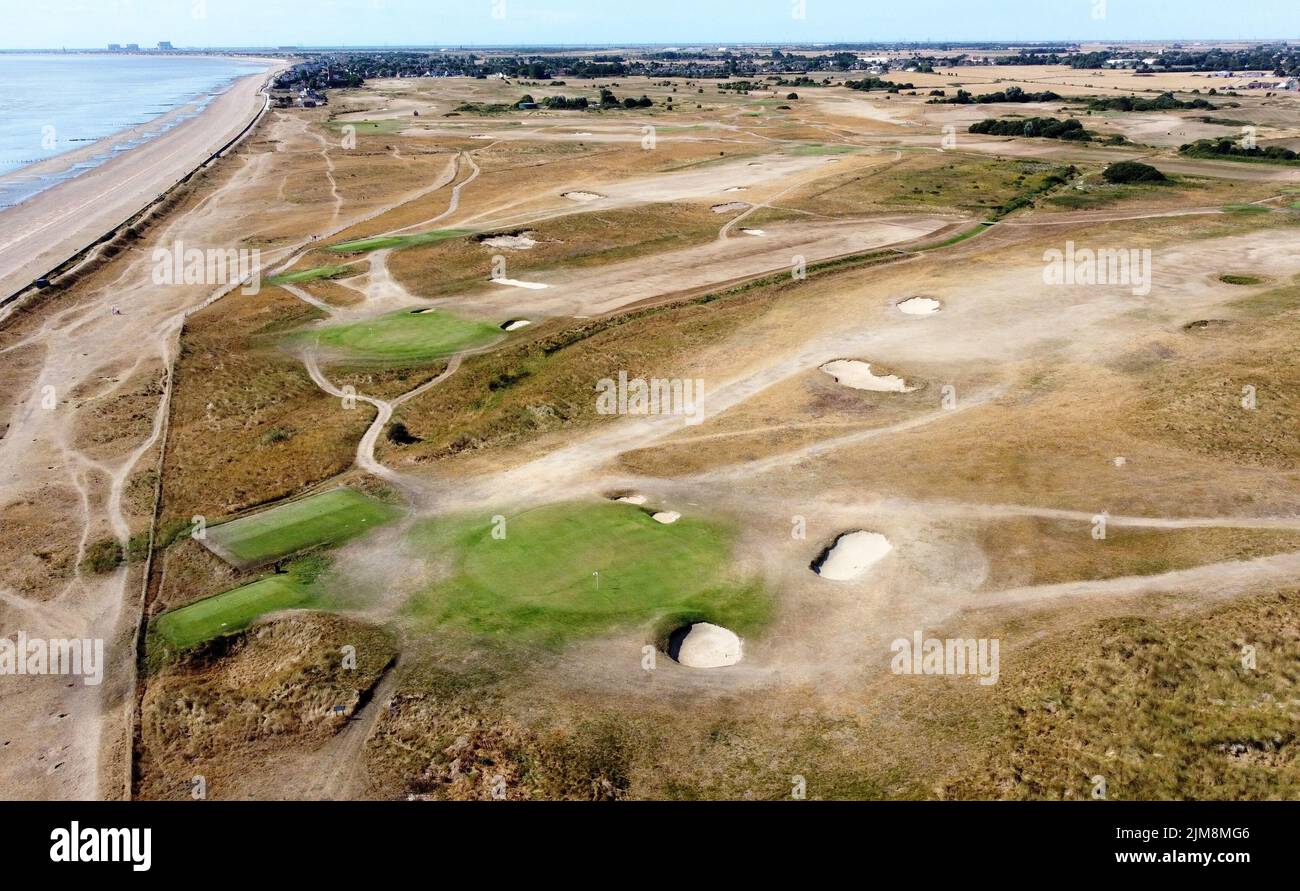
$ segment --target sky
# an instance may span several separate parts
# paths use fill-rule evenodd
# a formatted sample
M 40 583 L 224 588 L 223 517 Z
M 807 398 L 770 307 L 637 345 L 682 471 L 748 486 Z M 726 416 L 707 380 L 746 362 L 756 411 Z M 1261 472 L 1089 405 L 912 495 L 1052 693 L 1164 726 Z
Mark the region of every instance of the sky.
M 0 48 L 97 48 L 112 42 L 150 46 L 167 39 L 177 47 L 314 45 L 347 46 L 409 46 L 607 44 L 690 44 L 907 41 L 1218 39 L 1300 39 L 1300 2 L 1293 0 L 942 0 L 589 0 L 0 0 Z

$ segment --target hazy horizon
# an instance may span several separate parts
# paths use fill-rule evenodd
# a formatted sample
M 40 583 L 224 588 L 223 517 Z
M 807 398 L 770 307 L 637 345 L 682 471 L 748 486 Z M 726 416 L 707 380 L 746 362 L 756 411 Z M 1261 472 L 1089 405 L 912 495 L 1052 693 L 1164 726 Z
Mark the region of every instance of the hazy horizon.
M 1210 0 L 1186 0 L 1171 12 L 1167 3 L 1150 0 L 992 0 L 979 6 L 945 0 L 915 0 L 901 8 L 864 8 L 851 0 L 768 0 L 759 3 L 719 0 L 705 9 L 689 0 L 663 0 L 649 8 L 632 9 L 580 0 L 467 0 L 429 3 L 416 0 L 328 0 L 320 3 L 285 0 L 52 0 L 9 12 L 2 50 L 103 49 L 110 43 L 135 43 L 146 49 L 167 40 L 180 50 L 284 47 L 381 48 L 608 46 L 982 42 L 1106 42 L 1286 40 L 1300 36 L 1300 5 L 1279 2 L 1233 5 Z

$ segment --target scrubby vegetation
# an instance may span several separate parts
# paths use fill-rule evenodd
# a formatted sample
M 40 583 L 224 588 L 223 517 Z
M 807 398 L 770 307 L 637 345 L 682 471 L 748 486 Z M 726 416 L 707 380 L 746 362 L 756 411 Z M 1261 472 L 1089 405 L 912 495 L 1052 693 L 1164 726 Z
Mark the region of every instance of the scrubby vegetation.
M 1189 157 L 1206 158 L 1221 158 L 1233 160 L 1246 160 L 1276 163 L 1293 163 L 1300 159 L 1300 154 L 1290 149 L 1279 146 L 1269 146 L 1262 148 L 1255 146 L 1247 147 L 1237 144 L 1234 140 L 1224 137 L 1216 139 L 1203 139 L 1180 146 L 1180 153 Z
M 1087 106 L 1090 110 L 1110 110 L 1126 112 L 1138 111 L 1138 112 L 1181 109 L 1214 109 L 1218 107 L 1199 97 L 1194 99 L 1185 101 L 1176 99 L 1172 92 L 1165 92 L 1151 99 L 1134 96 L 1106 97 L 1092 99 Z
M 1095 137 L 1076 119 L 1061 120 L 1051 117 L 1034 117 L 1032 118 L 986 119 L 973 124 L 968 128 L 970 133 L 997 135 L 1035 137 L 1076 141 L 1090 141 Z
M 974 96 L 970 92 L 960 88 L 954 97 L 932 99 L 928 102 L 939 104 L 973 104 L 1051 102 L 1061 100 L 1061 96 L 1053 91 L 1027 92 L 1019 87 L 1011 87 L 1006 90 Z
M 1104 170 L 1102 176 L 1106 181 L 1115 184 L 1136 183 L 1167 182 L 1167 177 L 1156 168 L 1140 162 L 1128 161 L 1121 161 L 1110 165 Z

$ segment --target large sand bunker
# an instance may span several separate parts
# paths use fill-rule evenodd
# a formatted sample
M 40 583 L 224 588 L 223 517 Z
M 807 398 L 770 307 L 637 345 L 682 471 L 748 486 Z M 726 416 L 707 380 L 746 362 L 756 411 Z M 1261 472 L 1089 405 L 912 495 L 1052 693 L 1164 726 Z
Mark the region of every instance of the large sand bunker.
M 522 319 L 513 319 L 507 321 L 500 326 L 502 329 L 508 332 L 518 330 L 531 324 L 530 320 Z
M 821 370 L 835 378 L 838 383 L 856 389 L 880 392 L 895 392 L 902 393 L 911 392 L 917 388 L 907 386 L 906 381 L 894 375 L 886 375 L 878 376 L 872 373 L 870 364 L 859 360 L 839 359 L 823 364 Z
M 855 531 L 840 535 L 833 544 L 821 554 L 811 567 L 821 577 L 838 581 L 845 581 L 857 578 L 873 565 L 882 559 L 892 550 L 892 546 L 886 537 L 876 532 Z
M 600 194 L 592 192 L 591 191 L 567 191 L 561 194 L 562 197 L 579 202 L 588 202 L 597 200 L 606 197 Z
M 740 638 L 730 630 L 707 622 L 700 622 L 678 629 L 669 638 L 668 655 L 683 666 L 695 668 L 716 668 L 737 664 L 743 657 L 743 644 Z
M 917 296 L 909 298 L 896 305 L 901 312 L 911 315 L 928 315 L 938 312 L 941 305 L 939 301 L 933 298 Z
M 656 512 L 652 514 L 652 518 L 657 522 L 667 525 L 677 522 L 681 517 L 680 512 L 668 510 Z

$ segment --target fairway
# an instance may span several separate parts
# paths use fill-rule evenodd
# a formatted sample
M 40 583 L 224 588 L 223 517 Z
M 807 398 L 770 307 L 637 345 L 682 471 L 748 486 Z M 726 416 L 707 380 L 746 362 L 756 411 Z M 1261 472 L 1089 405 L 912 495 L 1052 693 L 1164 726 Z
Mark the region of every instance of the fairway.
M 260 615 L 271 611 L 293 607 L 306 602 L 309 596 L 309 584 L 293 575 L 286 574 L 272 576 L 162 614 L 155 622 L 155 630 L 168 644 L 183 649 L 216 637 L 241 631 Z
M 428 244 L 472 234 L 473 230 L 467 229 L 443 229 L 409 235 L 380 236 L 346 242 L 330 246 L 327 250 L 337 253 L 356 253 L 384 249 L 398 249 Z
M 370 320 L 328 327 L 303 335 L 316 339 L 320 346 L 344 352 L 351 359 L 362 361 L 389 362 L 411 362 L 431 360 L 487 343 L 502 336 L 496 324 L 464 319 L 442 310 L 415 311 L 400 311 Z
M 268 284 L 275 285 L 299 283 L 324 279 L 332 279 L 345 276 L 355 271 L 352 265 L 331 265 L 285 273 L 273 276 L 268 279 Z
M 459 628 L 473 633 L 512 637 L 528 643 L 556 646 L 574 638 L 629 626 L 705 620 L 733 629 L 739 634 L 754 633 L 769 619 L 770 606 L 767 592 L 756 582 L 737 579 L 729 570 L 736 531 L 724 525 L 687 516 L 670 526 L 657 523 L 644 511 L 632 505 L 605 502 L 557 504 L 508 518 L 505 539 L 494 539 L 487 515 L 456 521 L 433 521 L 417 529 L 413 539 L 433 556 L 447 555 L 454 566 L 450 578 L 413 598 L 407 611 L 422 625 Z
M 245 566 L 254 566 L 285 557 L 319 545 L 337 543 L 364 533 L 395 518 L 401 513 L 398 508 L 378 501 L 349 488 L 341 488 L 296 501 L 207 529 L 208 540 L 218 552 Z

